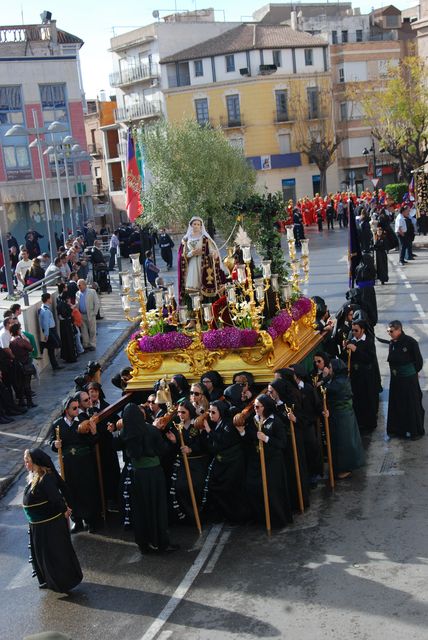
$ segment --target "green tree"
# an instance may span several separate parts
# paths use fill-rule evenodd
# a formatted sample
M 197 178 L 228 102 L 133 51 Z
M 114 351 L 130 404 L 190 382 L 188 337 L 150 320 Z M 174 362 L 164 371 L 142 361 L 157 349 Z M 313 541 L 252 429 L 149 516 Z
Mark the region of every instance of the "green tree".
M 191 215 L 199 215 L 207 222 L 209 218 L 213 220 L 215 227 L 224 234 L 230 231 L 234 223 L 232 216 L 226 215 L 234 201 L 247 197 L 253 190 L 255 182 L 255 173 L 248 163 L 240 150 L 232 147 L 221 130 L 208 127 L 202 127 L 193 120 L 187 120 L 177 124 L 164 121 L 154 126 L 145 127 L 137 132 L 138 141 L 143 145 L 145 161 L 150 173 L 150 179 L 142 199 L 144 207 L 144 222 L 149 222 L 158 227 L 164 226 L 169 227 L 172 221 L 186 227 Z
M 364 115 L 367 123 L 371 128 L 372 134 L 379 142 L 379 146 L 384 148 L 390 155 L 398 160 L 401 175 L 409 182 L 411 178 L 411 171 L 424 164 L 428 149 L 428 70 L 423 60 L 416 56 L 407 56 L 401 60 L 399 64 L 395 66 L 390 65 L 385 82 L 368 87 L 361 100 Z M 350 91 L 356 96 L 355 88 Z

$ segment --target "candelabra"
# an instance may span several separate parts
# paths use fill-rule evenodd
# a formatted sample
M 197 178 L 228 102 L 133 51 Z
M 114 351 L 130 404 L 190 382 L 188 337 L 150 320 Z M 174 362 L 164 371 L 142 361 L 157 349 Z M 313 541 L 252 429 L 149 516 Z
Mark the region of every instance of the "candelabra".
M 309 280 L 309 254 L 308 239 L 301 239 L 301 255 L 300 260 L 297 256 L 294 235 L 294 231 L 292 227 L 287 227 L 287 238 L 290 261 L 292 272 L 292 287 L 294 293 L 300 293 L 300 284 Z M 300 270 L 303 269 L 303 278 L 300 277 Z
M 132 274 L 127 270 L 119 273 L 121 279 L 122 285 L 121 297 L 123 309 L 127 320 L 133 322 L 141 320 L 140 326 L 144 333 L 148 334 L 148 324 L 146 302 L 146 297 L 143 284 L 141 265 L 139 259 L 140 254 L 129 254 L 132 261 Z M 131 302 L 139 302 L 140 314 L 134 316 L 130 316 Z M 131 295 L 131 279 L 133 291 L 135 295 Z

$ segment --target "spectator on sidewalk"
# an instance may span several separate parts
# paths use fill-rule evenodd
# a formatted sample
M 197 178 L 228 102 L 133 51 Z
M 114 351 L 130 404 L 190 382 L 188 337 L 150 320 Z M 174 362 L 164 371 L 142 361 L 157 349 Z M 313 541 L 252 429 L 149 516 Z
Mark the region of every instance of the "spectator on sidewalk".
M 159 238 L 158 240 L 162 259 L 166 262 L 167 270 L 170 270 L 172 267 L 173 258 L 172 249 L 174 247 L 174 243 L 169 234 L 167 234 L 165 228 L 161 228 Z
M 10 347 L 15 358 L 19 375 L 19 383 L 17 399 L 20 406 L 25 406 L 25 400 L 27 408 L 33 408 L 38 406 L 32 401 L 31 378 L 36 372 L 31 358 L 32 346 L 30 342 L 22 333 L 20 324 L 16 323 L 11 326 L 11 337 Z
M 405 259 L 406 254 L 410 249 L 414 234 L 412 221 L 408 220 L 410 211 L 409 206 L 405 204 L 401 206 L 400 211 L 395 221 L 395 232 L 398 236 L 400 244 L 400 254 L 399 261 L 400 265 L 404 265 L 407 261 Z
M 152 252 L 149 250 L 145 252 L 146 259 L 144 265 L 146 273 L 147 280 L 149 281 L 153 288 L 156 286 L 156 279 L 160 270 L 153 262 Z
M 53 263 L 50 264 L 47 268 L 45 272 L 45 277 L 47 277 L 53 274 L 57 275 L 59 279 L 61 276 L 61 259 L 60 257 L 56 257 Z
M 50 293 L 43 293 L 41 297 L 42 303 L 38 313 L 39 323 L 41 331 L 41 351 L 47 349 L 50 362 L 53 370 L 58 370 L 63 368 L 57 362 L 55 353 L 55 349 L 60 347 L 60 340 L 56 328 L 54 317 L 51 308 L 52 299 Z
M 38 258 L 34 258 L 32 261 L 32 264 L 28 272 L 26 280 L 29 285 L 33 284 L 40 281 L 45 277 L 45 273 L 42 267 Z
M 117 228 L 112 235 L 110 240 L 109 249 L 110 256 L 109 263 L 109 271 L 113 271 L 115 267 L 115 263 L 117 252 L 119 245 L 119 231 Z
M 37 238 L 33 232 L 29 231 L 26 235 L 26 241 L 25 245 L 28 252 L 29 257 L 32 259 L 37 257 L 40 253 L 40 246 Z
M 69 279 L 67 284 L 67 288 L 71 301 L 72 299 L 73 305 L 75 302 L 76 294 L 78 290 L 77 282 L 78 280 L 78 276 L 77 271 L 72 271 L 70 274 Z
M 100 304 L 98 296 L 94 289 L 88 288 L 85 280 L 79 279 L 77 283 L 79 289 L 76 295 L 76 304 L 82 316 L 82 328 L 81 326 L 82 341 L 84 349 L 88 351 L 94 351 L 96 348 L 96 317 L 100 308 Z
M 38 349 L 37 345 L 36 340 L 33 334 L 27 331 L 23 330 L 22 332 L 26 338 L 28 338 L 32 345 L 33 349 L 31 356 L 33 358 L 37 358 L 39 357 L 38 353 Z M 12 316 L 19 322 L 19 318 L 22 313 L 21 306 L 18 302 L 11 305 L 9 310 Z
M 50 256 L 49 253 L 45 252 L 38 256 L 39 262 L 40 260 L 40 265 L 45 272 L 47 268 L 48 268 L 51 262 Z
M 32 261 L 29 257 L 28 249 L 24 248 L 21 251 L 21 258 L 16 265 L 15 274 L 17 279 L 18 289 L 22 290 L 26 285 L 26 276 L 28 272 L 32 265 Z

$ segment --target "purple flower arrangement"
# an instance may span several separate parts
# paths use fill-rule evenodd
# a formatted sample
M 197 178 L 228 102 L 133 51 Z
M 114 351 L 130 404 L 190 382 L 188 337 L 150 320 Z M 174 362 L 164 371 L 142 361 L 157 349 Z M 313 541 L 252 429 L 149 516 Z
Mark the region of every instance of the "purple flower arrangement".
M 302 297 L 293 303 L 289 312 L 286 310 L 281 310 L 278 315 L 272 319 L 268 332 L 271 336 L 274 339 L 283 334 L 289 329 L 293 321 L 297 321 L 303 316 L 310 312 L 311 308 L 311 300 L 305 297 Z
M 235 327 L 227 327 L 217 330 L 211 330 L 207 331 L 202 334 L 202 341 L 204 345 L 208 350 L 225 349 L 237 349 L 245 347 L 253 347 L 257 343 L 258 337 L 258 333 L 256 330 L 248 329 L 239 329 Z
M 151 336 L 144 335 L 138 339 L 138 343 L 139 347 L 142 352 L 154 352 L 171 351 L 181 349 L 186 349 L 192 342 L 192 338 L 180 332 L 170 332 L 168 333 L 161 333 Z

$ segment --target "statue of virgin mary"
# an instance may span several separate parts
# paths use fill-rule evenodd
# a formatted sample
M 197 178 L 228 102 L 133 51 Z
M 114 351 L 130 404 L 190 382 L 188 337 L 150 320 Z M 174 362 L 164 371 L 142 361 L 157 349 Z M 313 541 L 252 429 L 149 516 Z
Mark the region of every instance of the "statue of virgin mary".
M 178 263 L 179 299 L 181 304 L 185 294 L 198 293 L 205 298 L 215 298 L 218 294 L 224 278 L 221 277 L 219 251 L 214 241 L 206 230 L 203 221 L 200 217 L 195 216 L 191 218 L 186 234 L 183 237 L 178 252 Z

